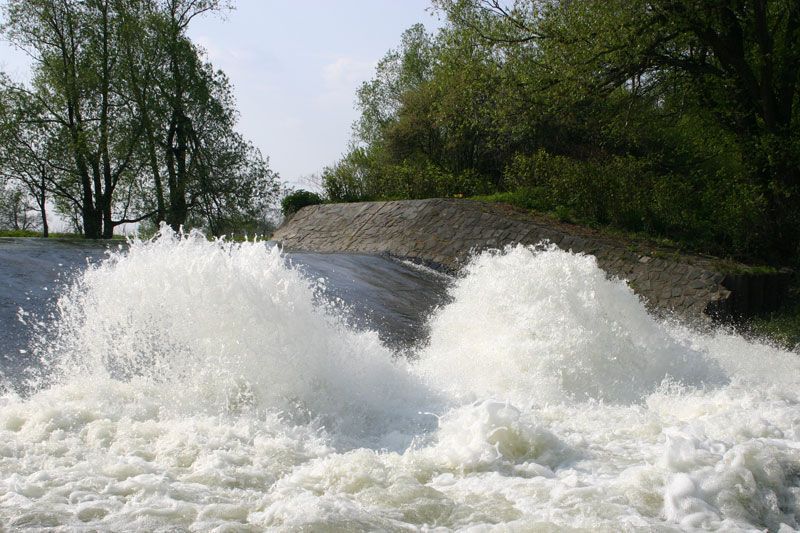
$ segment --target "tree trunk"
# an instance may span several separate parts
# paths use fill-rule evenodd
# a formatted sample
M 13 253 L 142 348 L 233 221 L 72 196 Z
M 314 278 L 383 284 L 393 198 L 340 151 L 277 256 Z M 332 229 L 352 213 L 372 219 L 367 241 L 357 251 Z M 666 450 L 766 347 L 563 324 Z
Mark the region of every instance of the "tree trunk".
M 81 207 L 81 214 L 83 225 L 84 236 L 89 239 L 96 239 L 100 238 L 100 228 L 95 209 L 91 179 L 89 175 L 89 170 L 84 157 L 80 151 L 80 148 L 76 148 L 76 164 L 81 180 L 83 201 Z
M 172 227 L 177 231 L 185 224 L 188 214 L 188 210 L 186 198 L 186 185 L 188 180 L 186 160 L 188 151 L 187 142 L 188 132 L 186 132 L 188 119 L 182 113 L 178 120 L 178 125 L 176 133 L 177 145 L 175 149 L 176 161 L 176 186 L 174 191 L 170 191 L 171 200 L 172 222 Z
M 81 100 L 78 84 L 78 77 L 76 61 L 76 56 L 78 48 L 75 31 L 71 18 L 67 17 L 66 22 L 66 34 L 59 39 L 59 46 L 61 51 L 63 74 L 67 80 L 66 93 L 69 130 L 71 139 L 72 149 L 78 175 L 81 181 L 83 202 L 81 206 L 81 215 L 83 223 L 84 237 L 92 239 L 100 238 L 101 229 L 97 211 L 94 201 L 94 194 L 83 133 L 83 124 L 80 104 Z
M 166 150 L 166 160 L 168 173 L 169 195 L 169 207 L 166 215 L 166 222 L 177 232 L 185 223 L 188 216 L 188 207 L 185 195 L 187 178 L 186 159 L 187 148 L 185 142 L 186 135 L 182 132 L 183 128 L 179 123 L 184 122 L 180 117 L 173 120 L 175 126 L 170 128 L 168 136 L 168 144 Z
M 49 238 L 49 228 L 47 219 L 46 206 L 43 202 L 40 206 L 40 210 L 42 221 L 42 238 Z
M 181 70 L 179 44 L 180 29 L 176 24 L 173 30 L 173 37 L 170 62 L 170 68 L 175 89 L 172 98 L 172 114 L 167 142 L 167 166 L 169 174 L 169 208 L 167 216 L 167 221 L 174 231 L 179 231 L 185 223 L 188 216 L 188 207 L 186 199 L 186 189 L 188 178 L 186 161 L 188 152 L 189 120 L 185 113 L 184 106 L 184 83 L 183 74 Z
M 42 238 L 49 238 L 49 228 L 47 218 L 47 211 L 46 207 L 47 201 L 47 191 L 46 187 L 47 181 L 47 172 L 45 168 L 40 168 L 40 179 L 39 190 L 36 198 L 39 206 L 42 223 Z
M 108 3 L 101 3 L 103 27 L 102 48 L 102 76 L 100 122 L 100 154 L 102 169 L 102 188 L 97 184 L 98 198 L 103 200 L 97 203 L 102 212 L 102 238 L 107 239 L 113 238 L 113 226 L 112 216 L 114 182 L 112 174 L 109 150 L 109 113 L 110 103 L 109 96 L 110 92 L 109 51 L 109 35 Z
M 91 164 L 93 188 L 92 208 L 93 224 L 96 236 L 91 238 L 99 239 L 103 237 L 103 229 L 104 199 L 102 191 L 102 177 L 99 158 L 97 154 L 92 154 Z
M 149 119 L 145 112 L 143 119 L 145 122 L 145 126 L 147 138 L 149 161 L 154 182 L 156 196 L 157 218 L 158 223 L 166 220 L 166 211 L 163 185 L 158 160 L 155 143 L 155 139 Z
M 96 220 L 96 216 L 95 211 L 91 203 L 85 203 L 81 210 L 84 234 L 85 238 L 90 239 L 99 239 L 101 235 L 99 226 Z
M 109 239 L 113 238 L 114 224 L 112 220 L 111 209 L 111 201 L 105 201 L 103 208 L 103 224 L 102 239 Z

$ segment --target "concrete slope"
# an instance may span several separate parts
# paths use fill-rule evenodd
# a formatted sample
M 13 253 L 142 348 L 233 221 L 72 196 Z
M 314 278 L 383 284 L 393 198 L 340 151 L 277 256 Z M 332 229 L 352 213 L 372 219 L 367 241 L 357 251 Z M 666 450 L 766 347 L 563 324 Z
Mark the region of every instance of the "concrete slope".
M 303 208 L 277 230 L 273 237 L 288 250 L 322 252 L 382 253 L 409 259 L 454 272 L 476 251 L 518 243 L 534 245 L 546 241 L 563 249 L 595 256 L 600 267 L 610 274 L 627 280 L 635 291 L 645 299 L 651 308 L 670 311 L 687 318 L 707 321 L 711 318 L 741 317 L 776 308 L 785 293 L 790 273 L 756 273 L 745 266 L 704 256 L 682 254 L 641 242 L 609 237 L 591 229 L 558 222 L 507 206 L 457 199 L 427 199 L 418 200 L 315 205 Z

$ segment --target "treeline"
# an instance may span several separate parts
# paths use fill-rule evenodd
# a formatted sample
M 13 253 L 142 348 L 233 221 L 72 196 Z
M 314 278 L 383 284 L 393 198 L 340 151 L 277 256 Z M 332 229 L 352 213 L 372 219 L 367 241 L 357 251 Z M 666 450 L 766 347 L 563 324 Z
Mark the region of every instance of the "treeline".
M 535 0 L 437 0 L 433 3 L 446 22 L 438 32 L 429 35 L 421 24 L 406 30 L 399 49 L 390 51 L 378 65 L 375 77 L 361 87 L 356 98 L 361 112 L 348 153 L 322 173 L 327 196 L 337 201 L 493 194 L 576 221 L 662 236 L 714 253 L 786 263 L 798 262 L 800 237 L 800 148 L 799 121 L 800 5 L 796 0 L 725 0 L 717 2 L 689 2 L 681 0 L 581 0 L 568 2 Z
M 266 221 L 266 211 L 274 205 L 279 187 L 278 178 L 259 151 L 233 129 L 238 116 L 228 77 L 205 60 L 203 51 L 187 36 L 187 29 L 196 16 L 228 9 L 225 0 L 8 0 L 3 7 L 2 36 L 26 53 L 33 62 L 32 81 L 23 84 L 3 75 L 0 79 L 0 174 L 5 182 L 4 193 L 16 199 L 11 210 L 35 206 L 47 235 L 47 208 L 52 207 L 88 238 L 110 238 L 118 225 L 128 223 L 154 224 L 163 220 L 176 229 L 183 225 L 202 227 L 215 234 L 238 230 L 258 231 Z

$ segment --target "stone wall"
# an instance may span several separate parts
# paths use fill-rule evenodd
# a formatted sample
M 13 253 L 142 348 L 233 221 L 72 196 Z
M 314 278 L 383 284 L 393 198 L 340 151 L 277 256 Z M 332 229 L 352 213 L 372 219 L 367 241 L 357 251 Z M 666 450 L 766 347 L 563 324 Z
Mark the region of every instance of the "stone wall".
M 595 255 L 600 267 L 610 274 L 627 280 L 636 292 L 646 299 L 651 308 L 667 310 L 688 318 L 701 319 L 739 317 L 776 308 L 785 293 L 789 279 L 789 273 L 759 274 L 749 273 L 746 267 L 710 257 L 681 254 L 641 242 L 613 238 L 587 228 L 558 222 L 506 206 L 456 199 L 430 199 L 402 201 L 315 205 L 303 208 L 277 230 L 273 237 L 288 251 L 383 253 L 409 259 L 452 272 L 456 272 L 472 252 L 516 243 L 536 244 L 546 239 L 563 249 Z

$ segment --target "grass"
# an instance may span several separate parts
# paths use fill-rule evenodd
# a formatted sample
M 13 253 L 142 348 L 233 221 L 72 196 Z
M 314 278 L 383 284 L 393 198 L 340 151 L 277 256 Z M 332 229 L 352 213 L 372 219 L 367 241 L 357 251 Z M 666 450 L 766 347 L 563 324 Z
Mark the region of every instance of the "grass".
M 224 239 L 228 242 L 238 242 L 236 243 L 251 241 L 255 239 L 265 241 L 271 239 L 271 234 L 255 234 L 235 233 L 225 234 Z M 41 232 L 26 230 L 0 230 L 0 238 L 36 238 L 43 239 Z M 87 240 L 83 235 L 74 233 L 54 233 L 50 232 L 49 239 L 64 241 L 64 240 L 77 242 Z M 115 235 L 110 239 L 103 239 L 95 240 L 99 242 L 125 241 L 128 237 L 124 235 Z M 156 232 L 139 232 L 139 239 L 146 240 L 152 238 Z M 216 237 L 212 235 L 206 235 L 207 240 L 214 240 Z
M 747 325 L 747 329 L 756 336 L 772 339 L 778 344 L 789 349 L 800 350 L 800 280 L 796 275 L 789 289 L 786 301 L 779 309 L 774 312 L 752 318 Z
M 13 237 L 42 238 L 42 234 L 40 231 L 22 230 L 0 230 L 0 237 Z M 68 233 L 55 233 L 51 232 L 49 235 L 50 238 L 67 239 L 81 239 L 84 237 L 80 234 Z
M 682 248 L 687 244 L 664 237 L 647 233 L 625 230 L 608 225 L 600 224 L 595 221 L 577 218 L 571 210 L 563 206 L 557 206 L 553 208 L 534 191 L 523 189 L 509 192 L 500 192 L 488 195 L 481 195 L 470 197 L 469 200 L 491 203 L 504 203 L 533 212 L 560 222 L 570 223 L 587 227 L 600 231 L 604 235 L 651 243 L 658 246 L 676 249 L 676 251 Z
M 530 191 L 522 190 L 508 192 L 499 192 L 487 195 L 472 196 L 469 199 L 477 201 L 492 203 L 505 203 L 525 209 L 534 210 L 538 212 L 547 213 L 546 207 L 542 202 L 537 195 L 533 194 Z M 551 212 L 552 216 L 557 213 Z
M 43 238 L 40 231 L 22 230 L 0 230 L 0 237 L 9 238 Z M 83 235 L 74 233 L 65 233 L 51 232 L 48 238 L 62 240 L 86 240 Z M 124 240 L 125 236 L 115 234 L 111 240 Z
M 706 256 L 715 263 L 715 267 L 718 271 L 735 274 L 768 274 L 777 272 L 779 268 L 762 264 L 746 264 L 729 257 L 717 257 L 709 255 L 708 244 L 702 241 L 694 242 L 675 240 L 664 236 L 646 232 L 626 230 L 610 225 L 600 224 L 595 221 L 576 218 L 569 209 L 559 206 L 554 209 L 540 198 L 535 191 L 522 189 L 514 191 L 475 196 L 468 198 L 471 200 L 490 203 L 505 203 L 557 221 L 570 223 L 594 229 L 604 236 L 628 241 L 628 248 L 633 252 L 637 252 L 656 257 L 675 257 L 687 253 Z M 656 251 L 648 247 L 662 248 Z

